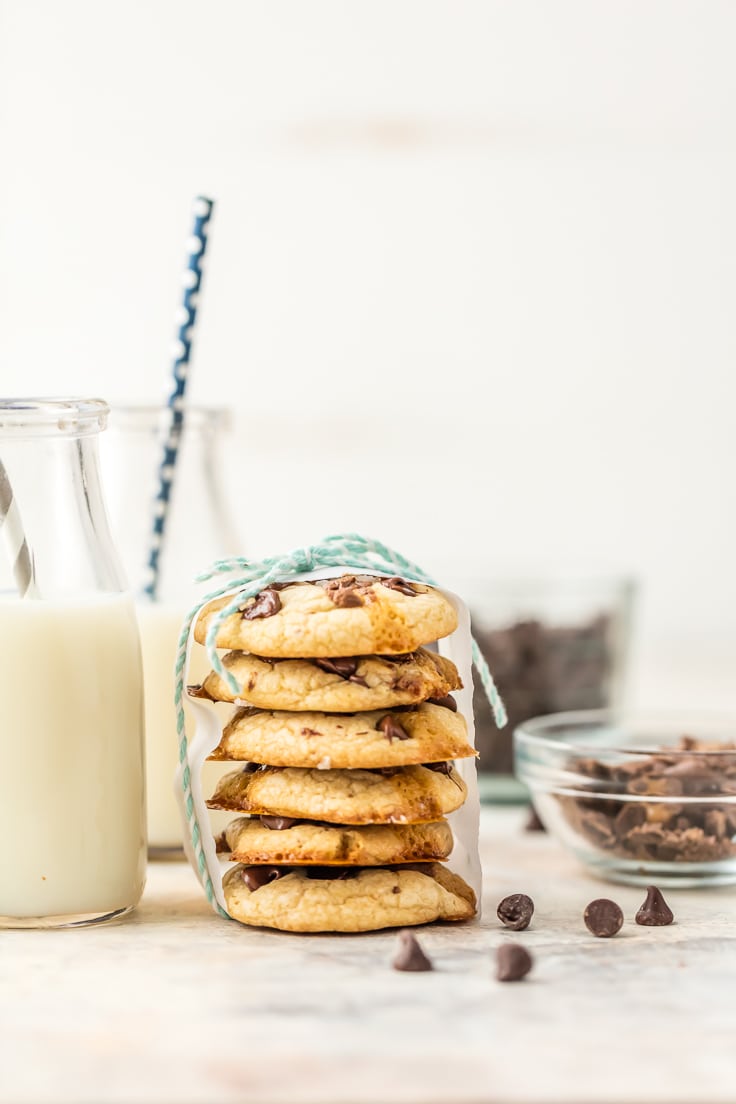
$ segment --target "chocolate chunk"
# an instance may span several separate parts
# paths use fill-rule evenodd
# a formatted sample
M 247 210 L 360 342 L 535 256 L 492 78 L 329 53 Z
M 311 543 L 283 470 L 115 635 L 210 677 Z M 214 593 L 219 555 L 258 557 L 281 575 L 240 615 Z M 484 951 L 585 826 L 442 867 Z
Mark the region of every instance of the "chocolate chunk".
M 443 762 L 429 763 L 422 764 L 425 768 L 445 775 L 449 777 L 452 775 L 453 763 L 448 761 L 441 761 Z
M 274 615 L 282 608 L 280 599 L 277 592 L 272 588 L 266 588 L 259 593 L 255 598 L 252 604 L 246 607 L 242 612 L 242 618 L 248 620 L 263 619 Z
M 584 921 L 589 931 L 596 937 L 608 938 L 616 935 L 623 925 L 623 914 L 621 908 L 614 902 L 608 899 L 596 899 L 589 903 L 584 912 Z
M 423 950 L 415 936 L 409 930 L 400 930 L 397 936 L 397 950 L 391 964 L 396 971 L 418 972 L 431 971 L 433 967 L 432 963 Z
M 506 927 L 516 931 L 524 930 L 528 927 L 534 912 L 534 905 L 532 899 L 526 894 L 513 894 L 504 898 L 497 907 L 497 916 Z
M 364 677 L 356 674 L 359 661 L 357 657 L 332 658 L 316 659 L 312 661 L 323 670 L 337 675 L 344 679 L 362 686 L 366 687 L 367 683 Z
M 399 576 L 388 578 L 382 578 L 378 580 L 383 586 L 401 593 L 407 596 L 416 596 L 418 592 L 414 588 L 409 582 Z
M 505 982 L 521 981 L 530 971 L 533 963 L 531 955 L 525 948 L 518 944 L 506 943 L 498 948 L 496 954 L 496 976 L 498 981 Z
M 409 733 L 390 714 L 386 714 L 378 723 L 377 727 L 387 738 L 390 744 L 395 739 L 400 741 L 404 741 L 411 738 Z
M 648 886 L 645 901 L 636 913 L 635 920 L 637 924 L 644 926 L 663 926 L 671 924 L 674 919 L 673 913 L 667 904 L 660 890 L 654 886 Z
M 254 762 L 248 762 L 243 765 L 242 769 L 242 773 L 256 773 L 262 769 L 262 765 Z
M 346 575 L 334 579 L 318 580 L 316 584 L 322 586 L 335 606 L 342 608 L 358 607 L 362 606 L 375 581 L 375 577 L 365 576 Z
M 541 820 L 533 803 L 529 808 L 528 818 L 524 826 L 525 831 L 532 832 L 545 832 L 546 830 L 545 826 Z
M 187 693 L 189 697 L 212 701 L 216 700 L 209 693 L 202 684 L 194 684 L 187 686 Z
M 428 699 L 428 704 L 430 704 L 447 708 L 453 712 L 457 712 L 457 704 L 454 698 L 449 694 L 440 698 L 434 698 Z
M 271 866 L 249 866 L 242 869 L 242 880 L 252 893 L 270 882 L 277 880 L 289 872 L 289 870 L 281 867 Z
M 261 824 L 270 830 L 279 831 L 288 829 L 301 822 L 295 818 L 284 817 L 284 816 L 261 815 L 260 820 Z

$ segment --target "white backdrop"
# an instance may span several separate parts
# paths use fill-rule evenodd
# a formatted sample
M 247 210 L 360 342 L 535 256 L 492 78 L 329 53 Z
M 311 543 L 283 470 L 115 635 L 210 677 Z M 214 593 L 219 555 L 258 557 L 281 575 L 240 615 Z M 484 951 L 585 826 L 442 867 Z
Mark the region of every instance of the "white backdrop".
M 247 0 L 130 0 L 125 4 L 80 0 L 8 0 L 0 6 L 1 388 L 6 394 L 87 392 L 115 399 L 156 399 L 163 394 L 191 196 L 201 191 L 217 198 L 192 387 L 193 399 L 230 404 L 237 416 L 237 436 L 228 444 L 228 482 L 247 549 L 255 553 L 279 550 L 346 527 L 380 535 L 455 584 L 486 571 L 543 574 L 552 567 L 634 573 L 642 584 L 633 693 L 638 702 L 736 705 L 732 663 L 736 645 L 735 522 L 736 70 L 732 63 L 736 5 L 718 2 L 530 0 L 293 0 L 263 4 Z

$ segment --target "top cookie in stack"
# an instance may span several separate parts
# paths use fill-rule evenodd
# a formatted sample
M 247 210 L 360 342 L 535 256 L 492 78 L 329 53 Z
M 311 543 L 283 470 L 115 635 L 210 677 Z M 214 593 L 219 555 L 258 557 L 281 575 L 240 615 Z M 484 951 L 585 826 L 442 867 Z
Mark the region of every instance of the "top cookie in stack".
M 346 575 L 336 579 L 272 584 L 227 617 L 217 632 L 216 646 L 233 650 L 222 661 L 242 688 L 236 696 L 213 671 L 191 694 L 238 705 L 212 758 L 245 762 L 248 766 L 224 777 L 208 805 L 249 814 L 231 822 L 226 832 L 227 848 L 239 863 L 223 880 L 228 911 L 242 922 L 299 931 L 354 931 L 469 917 L 476 911 L 472 889 L 436 861 L 448 857 L 453 839 L 444 815 L 461 806 L 467 789 L 450 760 L 476 755 L 450 693 L 462 685 L 453 663 L 421 647 L 457 628 L 454 607 L 435 589 L 398 578 Z M 198 617 L 194 639 L 203 644 L 213 617 L 231 598 L 211 602 Z

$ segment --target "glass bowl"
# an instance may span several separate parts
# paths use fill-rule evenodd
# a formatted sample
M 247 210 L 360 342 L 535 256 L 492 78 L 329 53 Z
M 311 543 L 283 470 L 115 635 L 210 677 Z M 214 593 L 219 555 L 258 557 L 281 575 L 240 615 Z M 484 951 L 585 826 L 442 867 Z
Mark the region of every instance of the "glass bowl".
M 608 880 L 638 885 L 654 883 L 668 887 L 736 884 L 736 719 L 710 716 L 643 716 L 604 710 L 561 713 L 535 718 L 518 726 L 514 735 L 516 775 L 530 789 L 532 800 L 545 827 L 594 873 Z

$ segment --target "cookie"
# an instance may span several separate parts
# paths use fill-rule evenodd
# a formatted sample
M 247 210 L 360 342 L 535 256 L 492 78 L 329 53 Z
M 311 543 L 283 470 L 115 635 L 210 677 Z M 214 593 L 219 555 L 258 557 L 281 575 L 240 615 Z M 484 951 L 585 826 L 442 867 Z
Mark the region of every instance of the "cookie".
M 246 924 L 296 932 L 356 932 L 417 925 L 439 920 L 460 921 L 472 918 L 476 910 L 475 894 L 463 880 L 437 862 L 402 868 L 329 868 L 299 867 L 295 869 L 235 866 L 224 877 L 223 886 L 228 912 L 235 919 Z
M 223 659 L 224 666 L 235 678 L 241 690 L 234 692 L 214 671 L 209 674 L 201 687 L 192 688 L 194 695 L 218 701 L 231 702 L 242 699 L 249 704 L 263 709 L 286 710 L 312 710 L 330 712 L 357 712 L 418 703 L 433 698 L 441 698 L 463 686 L 452 661 L 423 649 L 405 655 L 340 657 L 310 659 L 276 659 L 240 652 L 229 652 Z
M 448 635 L 457 627 L 457 615 L 449 601 L 434 588 L 396 578 L 385 579 L 374 576 L 345 575 L 335 579 L 274 584 L 244 602 L 242 610 L 230 615 L 218 630 L 216 647 L 241 650 L 267 657 L 319 657 L 330 658 L 361 655 L 410 653 L 422 645 Z M 227 596 L 211 602 L 201 611 L 195 626 L 195 639 L 203 644 L 213 616 L 233 599 Z
M 230 822 L 224 834 L 233 861 L 249 864 L 298 864 L 377 866 L 400 863 L 444 859 L 450 854 L 453 844 L 452 832 L 446 820 L 418 825 L 370 825 L 346 827 L 280 817 L 242 817 Z
M 462 716 L 443 706 L 425 703 L 398 713 L 382 710 L 347 715 L 311 712 L 263 711 L 249 708 L 238 710 L 225 728 L 220 744 L 209 758 L 216 760 L 248 761 L 275 766 L 317 768 L 323 770 L 349 768 L 373 768 L 412 765 L 476 756 L 467 739 L 466 723 Z
M 207 803 L 209 808 L 325 821 L 340 824 L 408 824 L 434 821 L 459 807 L 467 796 L 467 786 L 452 765 L 443 763 L 430 766 L 412 766 L 384 771 L 354 770 L 317 770 L 298 768 L 262 767 L 258 769 L 230 772 L 221 779 L 213 796 Z

